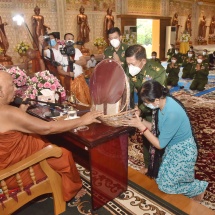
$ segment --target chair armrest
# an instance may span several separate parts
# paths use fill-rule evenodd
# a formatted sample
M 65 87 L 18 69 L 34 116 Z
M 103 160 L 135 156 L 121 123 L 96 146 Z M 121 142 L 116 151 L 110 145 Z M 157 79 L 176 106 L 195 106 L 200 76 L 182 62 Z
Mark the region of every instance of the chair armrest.
M 33 154 L 19 162 L 8 167 L 7 168 L 0 171 L 0 181 L 11 176 L 12 175 L 25 169 L 47 158 L 52 157 L 59 157 L 62 155 L 62 151 L 60 147 L 52 146 L 54 145 L 50 145 Z

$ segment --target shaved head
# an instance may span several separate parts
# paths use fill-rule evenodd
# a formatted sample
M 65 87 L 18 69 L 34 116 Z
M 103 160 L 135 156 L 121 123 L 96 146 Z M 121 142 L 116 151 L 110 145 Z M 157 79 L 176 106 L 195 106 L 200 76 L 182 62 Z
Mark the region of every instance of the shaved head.
M 14 85 L 12 76 L 7 72 L 4 70 L 0 70 L 0 104 L 7 104 L 11 103 L 14 99 L 15 92 L 16 88 Z

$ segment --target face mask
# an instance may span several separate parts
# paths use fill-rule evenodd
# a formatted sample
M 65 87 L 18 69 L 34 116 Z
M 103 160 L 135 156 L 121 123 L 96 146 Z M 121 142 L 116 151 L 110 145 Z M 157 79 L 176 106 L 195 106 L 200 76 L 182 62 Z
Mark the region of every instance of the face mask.
M 203 52 L 203 55 L 206 55 L 206 52 Z
M 129 65 L 129 72 L 131 76 L 134 76 L 138 74 L 141 70 L 139 67 L 131 65 Z
M 190 51 L 193 51 L 193 49 L 190 49 Z
M 197 61 L 199 64 L 202 63 L 202 59 L 197 59 Z
M 120 43 L 119 39 L 113 39 L 111 40 L 110 41 L 111 45 L 115 48 L 119 47 Z
M 156 109 L 160 107 L 157 106 L 156 108 L 153 104 L 149 103 L 151 104 L 146 104 L 145 102 L 145 106 L 151 109 Z
M 74 43 L 74 40 L 67 40 L 66 43 Z
M 192 57 L 192 54 L 188 54 L 188 57 Z
M 57 43 L 55 39 L 51 39 L 50 42 L 50 46 L 54 47 Z
M 152 56 L 152 59 L 155 59 L 156 57 L 157 56 Z
M 176 63 L 176 60 L 171 60 L 172 63 Z
M 175 54 L 178 54 L 178 51 L 175 51 Z
M 93 62 L 95 58 L 93 57 L 91 59 Z

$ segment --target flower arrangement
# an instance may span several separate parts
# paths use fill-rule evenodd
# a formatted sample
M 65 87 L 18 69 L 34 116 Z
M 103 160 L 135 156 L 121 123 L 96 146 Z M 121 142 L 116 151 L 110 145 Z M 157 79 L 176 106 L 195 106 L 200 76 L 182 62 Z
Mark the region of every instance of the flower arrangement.
M 7 72 L 10 73 L 13 79 L 13 81 L 16 87 L 21 87 L 27 85 L 28 85 L 29 79 L 29 78 L 26 74 L 24 70 L 22 70 L 18 67 L 13 67 L 9 69 L 8 68 Z
M 96 38 L 94 42 L 94 45 L 97 46 L 103 47 L 107 46 L 107 44 L 104 38 L 102 37 L 98 37 L 100 38 Z
M 61 94 L 61 98 L 65 98 L 66 96 L 65 90 L 64 87 L 62 87 L 58 79 L 47 70 L 44 71 L 35 73 L 35 74 L 29 81 L 29 85 L 25 93 L 27 97 L 31 99 L 35 99 L 37 96 L 42 95 L 41 91 L 44 89 L 48 89 L 52 91 L 58 92 Z
M 190 36 L 191 35 L 187 33 L 183 33 L 181 36 L 180 41 L 183 42 L 189 42 L 191 38 Z
M 130 46 L 131 45 L 133 45 L 137 43 L 137 38 L 136 33 L 129 33 L 131 34 L 127 34 L 123 35 L 122 40 L 122 42 Z
M 25 44 L 22 40 L 22 42 L 17 44 L 15 47 L 15 51 L 19 53 L 20 54 L 25 54 L 28 49 L 29 49 L 30 45 L 26 43 Z

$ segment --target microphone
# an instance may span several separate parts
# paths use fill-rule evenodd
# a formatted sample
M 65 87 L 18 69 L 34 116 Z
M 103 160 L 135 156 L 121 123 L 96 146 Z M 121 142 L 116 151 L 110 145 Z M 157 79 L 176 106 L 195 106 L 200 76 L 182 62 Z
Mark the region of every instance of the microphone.
M 38 100 L 36 99 L 32 99 L 28 98 L 25 100 L 23 100 L 23 99 L 19 97 L 15 97 L 14 102 L 16 105 L 27 104 L 28 104 L 32 101 L 46 104 L 50 106 L 58 106 L 63 108 L 64 106 L 60 104 L 56 103 L 47 102 Z

